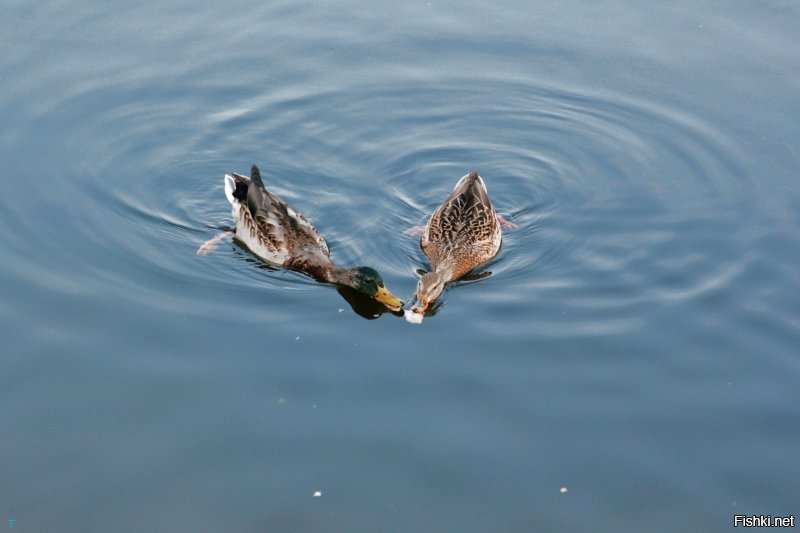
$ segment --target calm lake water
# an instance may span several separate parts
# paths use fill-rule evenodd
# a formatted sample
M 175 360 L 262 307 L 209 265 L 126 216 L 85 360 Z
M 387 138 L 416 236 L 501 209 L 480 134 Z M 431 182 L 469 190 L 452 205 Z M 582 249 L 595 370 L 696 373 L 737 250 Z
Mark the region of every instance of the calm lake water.
M 88 2 L 0 0 L 0 112 L 3 179 L 0 278 L 0 529 L 11 519 L 15 531 L 726 531 L 737 514 L 798 515 L 800 502 L 800 9 L 797 2 L 535 2 L 268 2 Z M 269 187 L 305 213 L 327 238 L 337 264 L 374 266 L 400 298 L 410 299 L 426 257 L 404 229 L 422 223 L 463 174 L 476 168 L 485 179 L 497 210 L 517 223 L 482 280 L 451 285 L 438 312 L 419 326 L 348 302 L 333 288 L 298 274 L 270 269 L 230 240 L 206 258 L 194 255 L 199 244 L 233 223 L 221 180 L 226 171 L 245 172 L 258 163 Z

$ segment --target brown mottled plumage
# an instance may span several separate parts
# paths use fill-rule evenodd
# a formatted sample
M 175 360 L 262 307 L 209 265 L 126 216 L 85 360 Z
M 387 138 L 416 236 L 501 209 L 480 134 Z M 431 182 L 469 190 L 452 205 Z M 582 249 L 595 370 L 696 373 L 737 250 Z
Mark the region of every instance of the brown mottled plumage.
M 430 260 L 432 270 L 449 274 L 449 279 L 458 279 L 477 266 L 491 259 L 498 252 L 501 242 L 501 231 L 497 216 L 488 195 L 485 184 L 476 171 L 461 178 L 445 202 L 434 212 L 427 224 L 420 243 L 423 250 Z
M 420 240 L 421 247 L 429 259 L 432 271 L 424 275 L 418 284 L 417 293 L 418 302 L 411 311 L 422 314 L 441 293 L 446 282 L 460 278 L 476 267 L 488 261 L 496 255 L 500 248 L 502 239 L 500 221 L 490 201 L 484 181 L 475 171 L 459 179 L 453 191 L 443 204 L 434 211 L 425 228 Z
M 225 176 L 226 192 L 232 205 L 232 213 L 236 223 L 236 237 L 261 258 L 276 266 L 296 270 L 303 270 L 333 266 L 327 244 L 322 236 L 306 217 L 276 195 L 268 191 L 264 185 L 257 167 L 253 166 L 250 179 L 234 172 Z
M 370 267 L 340 268 L 331 261 L 329 248 L 323 237 L 307 218 L 265 187 L 258 168 L 253 164 L 250 178 L 236 173 L 225 174 L 225 194 L 232 206 L 232 214 L 236 222 L 235 237 L 244 244 L 255 254 L 272 265 L 306 273 L 318 280 L 350 287 L 375 299 L 391 309 L 398 310 L 403 304 L 387 290 L 379 273 Z M 205 256 L 220 238 L 216 237 L 199 248 L 198 253 Z

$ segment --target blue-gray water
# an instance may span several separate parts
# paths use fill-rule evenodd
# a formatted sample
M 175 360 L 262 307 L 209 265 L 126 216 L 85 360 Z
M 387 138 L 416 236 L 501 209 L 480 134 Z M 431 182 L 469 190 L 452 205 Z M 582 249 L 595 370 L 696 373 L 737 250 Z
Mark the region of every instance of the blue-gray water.
M 734 514 L 798 515 L 800 498 L 800 9 L 796 2 L 500 2 L 226 2 L 88 2 L 0 0 L 0 156 L 3 174 L 0 279 L 0 529 L 11 519 L 15 531 L 720 531 L 732 529 Z M 271 188 L 305 213 L 326 237 L 338 264 L 376 267 L 392 291 L 408 300 L 426 259 L 404 229 L 422 223 L 464 173 L 476 168 L 485 178 L 497 209 L 520 226 L 506 238 L 487 279 L 450 288 L 437 314 L 416 327 L 388 313 L 366 321 L 333 288 L 295 274 L 268 269 L 230 241 L 205 258 L 194 255 L 198 245 L 232 223 L 221 181 L 225 171 L 245 171 L 259 163 Z

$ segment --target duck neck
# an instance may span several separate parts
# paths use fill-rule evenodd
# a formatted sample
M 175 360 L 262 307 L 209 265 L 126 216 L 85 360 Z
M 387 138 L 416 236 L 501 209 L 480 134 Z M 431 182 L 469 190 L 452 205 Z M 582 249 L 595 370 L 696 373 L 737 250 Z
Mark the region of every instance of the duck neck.
M 445 282 L 451 281 L 454 277 L 454 273 L 452 268 L 446 268 L 440 267 L 432 271 Z
M 320 269 L 320 275 L 318 277 L 329 283 L 331 283 L 355 288 L 355 270 L 348 268 L 342 268 L 335 265 L 328 265 Z

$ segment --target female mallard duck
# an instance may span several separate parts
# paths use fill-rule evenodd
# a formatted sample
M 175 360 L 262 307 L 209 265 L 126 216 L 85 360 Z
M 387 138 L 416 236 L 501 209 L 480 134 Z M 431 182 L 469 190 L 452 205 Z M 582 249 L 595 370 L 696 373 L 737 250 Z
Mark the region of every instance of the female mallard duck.
M 420 241 L 421 248 L 430 260 L 431 271 L 423 275 L 418 284 L 416 294 L 417 302 L 406 316 L 411 322 L 420 322 L 430 304 L 442 293 L 445 283 L 460 278 L 479 265 L 491 260 L 500 249 L 502 239 L 501 226 L 514 227 L 511 223 L 502 219 L 494 210 L 484 182 L 477 172 L 472 172 L 460 179 L 452 192 L 442 205 L 435 210 L 424 229 Z
M 225 195 L 232 206 L 232 214 L 236 224 L 235 234 L 230 232 L 215 237 L 200 247 L 197 254 L 206 255 L 224 236 L 234 236 L 248 247 L 253 253 L 272 265 L 305 273 L 320 281 L 350 287 L 373 298 L 395 312 L 402 307 L 403 302 L 394 296 L 387 290 L 379 273 L 370 267 L 341 268 L 333 264 L 327 244 L 322 236 L 307 218 L 277 196 L 266 190 L 258 168 L 253 164 L 250 178 L 236 173 L 225 174 Z

